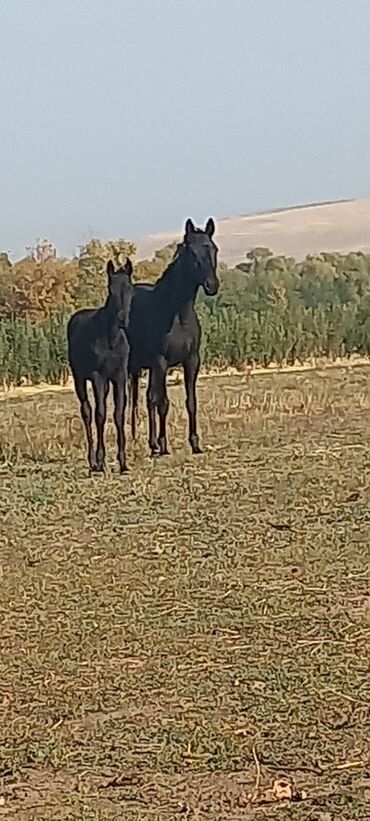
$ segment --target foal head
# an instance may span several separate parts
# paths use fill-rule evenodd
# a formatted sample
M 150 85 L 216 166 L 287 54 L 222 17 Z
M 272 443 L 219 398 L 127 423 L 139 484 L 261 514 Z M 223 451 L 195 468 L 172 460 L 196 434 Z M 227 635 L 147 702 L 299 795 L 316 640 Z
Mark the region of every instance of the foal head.
M 120 326 L 126 329 L 128 326 L 131 304 L 133 293 L 133 285 L 131 279 L 133 268 L 131 260 L 127 259 L 125 264 L 115 271 L 113 263 L 110 259 L 107 264 L 108 288 L 108 303 L 115 315 L 115 318 L 118 322 Z
M 204 230 L 195 227 L 191 219 L 186 220 L 183 248 L 191 262 L 192 274 L 196 285 L 202 286 L 206 295 L 213 296 L 217 294 L 219 287 L 219 280 L 217 276 L 217 255 L 218 249 L 213 240 L 215 229 L 214 219 L 209 218 Z

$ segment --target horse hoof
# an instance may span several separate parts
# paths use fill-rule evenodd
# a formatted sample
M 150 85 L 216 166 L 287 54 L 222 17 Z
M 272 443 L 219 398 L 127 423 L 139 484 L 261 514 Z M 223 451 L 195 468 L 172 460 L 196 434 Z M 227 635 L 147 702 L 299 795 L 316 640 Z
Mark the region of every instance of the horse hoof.
M 125 465 L 125 467 L 121 467 L 120 470 L 120 475 L 128 474 L 129 470 Z
M 194 434 L 196 435 L 191 436 L 189 440 L 189 442 L 192 452 L 194 455 L 203 453 L 202 452 L 202 448 L 201 450 L 199 443 L 198 435 Z
M 103 474 L 105 471 L 105 469 L 103 465 L 99 465 L 95 464 L 96 465 L 91 466 L 90 470 L 93 475 L 98 474 Z

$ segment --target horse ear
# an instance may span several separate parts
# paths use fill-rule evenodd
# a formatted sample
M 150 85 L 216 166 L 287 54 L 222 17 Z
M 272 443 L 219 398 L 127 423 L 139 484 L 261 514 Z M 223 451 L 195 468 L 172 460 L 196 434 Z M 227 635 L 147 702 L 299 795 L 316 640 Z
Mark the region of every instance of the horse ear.
M 189 217 L 186 221 L 185 228 L 185 234 L 184 239 L 185 243 L 187 242 L 191 234 L 195 232 L 195 227 L 193 222 Z
M 205 229 L 205 232 L 209 238 L 212 238 L 214 234 L 215 230 L 215 224 L 213 218 L 210 217 L 207 222 Z
M 133 272 L 133 268 L 132 261 L 128 258 L 127 257 L 125 264 L 125 270 L 129 277 L 131 277 Z
M 107 273 L 109 279 L 115 272 L 114 265 L 112 261 L 113 260 L 109 260 L 107 264 Z

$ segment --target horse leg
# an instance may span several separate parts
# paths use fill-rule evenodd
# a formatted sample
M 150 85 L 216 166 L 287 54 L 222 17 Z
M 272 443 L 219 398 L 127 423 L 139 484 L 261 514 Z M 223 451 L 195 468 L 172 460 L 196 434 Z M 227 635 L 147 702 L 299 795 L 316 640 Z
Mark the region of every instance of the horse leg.
M 202 452 L 199 443 L 199 438 L 197 432 L 197 423 L 196 419 L 197 413 L 196 390 L 196 382 L 199 371 L 200 363 L 199 353 L 194 354 L 185 361 L 183 366 L 184 370 L 184 377 L 186 396 L 186 405 L 189 421 L 189 441 L 193 454 L 198 454 Z
M 80 404 L 81 415 L 85 429 L 88 448 L 88 452 L 87 456 L 90 469 L 93 472 L 96 468 L 91 422 L 92 422 L 92 409 L 88 398 L 87 389 L 87 380 L 79 377 L 74 373 L 74 381 L 76 393 Z
M 139 373 L 135 373 L 137 374 L 132 375 L 130 383 L 131 387 L 131 429 L 132 439 L 135 440 L 136 436 L 136 425 L 138 413 L 138 402 L 139 380 Z
M 104 428 L 106 419 L 106 404 L 109 387 L 109 382 L 100 375 L 96 373 L 92 381 L 95 400 L 95 421 L 97 433 L 96 463 L 95 468 L 96 472 L 104 472 L 105 462 Z
M 114 410 L 114 422 L 116 427 L 117 437 L 117 456 L 121 474 L 127 471 L 125 449 L 126 442 L 124 426 L 125 418 L 125 411 L 127 402 L 126 389 L 126 382 L 122 377 L 122 380 L 113 382 Z
M 150 368 L 148 386 L 146 396 L 147 400 L 148 420 L 148 427 L 149 437 L 148 441 L 152 456 L 156 456 L 161 455 L 156 433 L 156 407 L 154 387 L 154 371 Z
M 170 454 L 167 447 L 166 428 L 166 421 L 169 407 L 169 403 L 167 395 L 166 380 L 167 367 L 158 371 L 156 387 L 157 395 L 157 407 L 159 418 L 159 442 L 160 456 L 166 455 Z

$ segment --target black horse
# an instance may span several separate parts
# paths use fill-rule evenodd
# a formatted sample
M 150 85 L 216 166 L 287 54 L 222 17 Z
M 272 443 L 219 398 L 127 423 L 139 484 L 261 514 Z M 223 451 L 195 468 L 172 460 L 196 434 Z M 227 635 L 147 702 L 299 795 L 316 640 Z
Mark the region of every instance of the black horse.
M 113 263 L 109 261 L 107 265 L 108 285 L 108 295 L 104 306 L 98 309 L 83 309 L 78 311 L 70 318 L 67 329 L 69 362 L 73 375 L 76 393 L 80 403 L 82 419 L 85 427 L 88 446 L 88 460 L 91 471 L 98 472 L 104 471 L 105 454 L 104 429 L 106 418 L 106 403 L 109 390 L 109 383 L 113 383 L 114 405 L 114 420 L 117 432 L 118 458 L 121 473 L 126 472 L 124 420 L 126 403 L 126 386 L 128 374 L 129 345 L 126 333 L 128 326 L 133 290 L 131 279 L 132 271 L 132 262 L 127 259 L 124 266 L 115 271 Z M 92 382 L 95 401 L 95 419 L 97 431 L 97 441 L 96 456 L 94 452 L 92 429 L 92 411 L 87 392 L 87 380 Z
M 129 371 L 132 378 L 132 434 L 135 438 L 135 425 L 138 397 L 139 374 L 142 369 L 150 369 L 147 396 L 147 404 L 149 420 L 149 445 L 153 456 L 167 455 L 166 420 L 169 405 L 166 387 L 166 375 L 169 368 L 179 365 L 183 365 L 186 396 L 186 403 L 189 419 L 189 442 L 194 454 L 201 452 L 197 431 L 196 412 L 196 381 L 200 364 L 199 352 L 201 336 L 201 328 L 194 306 L 198 289 L 201 285 L 207 295 L 216 295 L 219 287 L 217 272 L 217 247 L 213 241 L 215 228 L 214 221 L 210 217 L 204 231 L 195 227 L 191 219 L 187 220 L 183 242 L 179 245 L 174 259 L 161 277 L 154 285 L 135 284 L 129 327 L 130 352 Z M 159 417 L 159 440 L 156 431 L 156 409 Z

